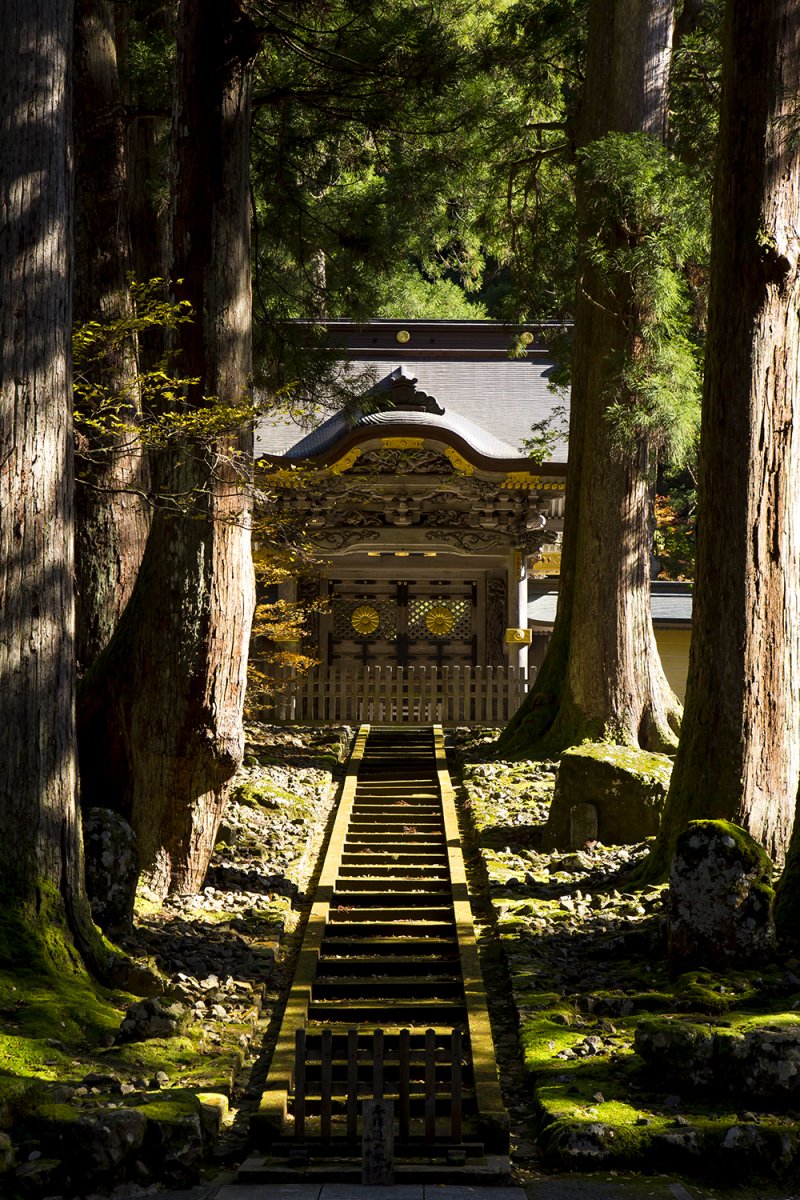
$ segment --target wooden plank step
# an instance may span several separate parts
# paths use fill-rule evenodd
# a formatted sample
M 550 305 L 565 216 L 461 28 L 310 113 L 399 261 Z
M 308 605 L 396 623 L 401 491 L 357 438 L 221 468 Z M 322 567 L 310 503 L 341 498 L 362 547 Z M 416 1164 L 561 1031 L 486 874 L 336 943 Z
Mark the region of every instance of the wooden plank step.
M 453 930 L 453 922 L 450 910 L 430 910 L 405 907 L 390 908 L 386 907 L 369 910 L 352 906 L 343 906 L 330 914 L 329 924 L 338 932 L 346 930 L 348 936 L 384 936 L 393 932 L 401 936 L 408 932 L 409 925 L 413 926 L 416 935 L 448 936 Z
M 353 1000 L 317 1000 L 312 997 L 308 1010 L 308 1020 L 322 1024 L 341 1023 L 349 1024 L 368 1023 L 383 1027 L 382 1022 L 398 1025 L 420 1026 L 436 1022 L 440 1025 L 449 1025 L 451 1029 L 463 1022 L 466 1017 L 465 1005 L 452 1000 L 427 999 L 423 1001 L 389 998 L 380 998 L 374 1002 Z
M 326 978 L 352 973 L 357 975 L 369 972 L 407 976 L 410 964 L 400 956 L 353 956 L 342 958 L 332 958 L 322 952 L 319 959 L 317 979 Z M 419 955 L 414 958 L 413 966 L 422 977 L 427 969 L 446 976 L 460 977 L 460 964 L 457 956 L 445 957 L 441 955 Z
M 401 877 L 388 875 L 384 877 L 368 876 L 348 877 L 337 883 L 335 897 L 342 893 L 363 895 L 359 902 L 366 903 L 367 895 L 373 903 L 375 897 L 386 896 L 400 896 L 409 903 L 417 904 L 416 896 L 424 893 L 432 897 L 439 897 L 437 903 L 442 904 L 441 896 L 450 896 L 450 887 L 448 878 L 432 878 L 423 876 Z
M 355 976 L 348 978 L 338 978 L 329 980 L 317 978 L 313 984 L 312 996 L 314 1000 L 345 998 L 370 999 L 384 997 L 388 999 L 406 999 L 410 997 L 426 1000 L 450 998 L 463 999 L 463 988 L 460 979 L 446 976 L 419 976 L 402 979 L 396 977 L 366 978 Z
M 409 959 L 413 960 L 422 953 L 451 954 L 456 959 L 458 955 L 458 946 L 455 934 L 448 926 L 448 935 L 442 935 L 420 938 L 409 935 L 377 935 L 372 941 L 369 948 L 379 954 L 396 956 L 404 962 Z M 367 949 L 360 938 L 355 942 L 344 936 L 341 926 L 335 933 L 326 934 L 321 944 L 320 954 L 327 959 L 334 956 L 339 956 L 346 959 L 350 957 L 363 957 Z
M 377 886 L 382 886 L 389 880 L 400 883 L 413 884 L 421 882 L 435 884 L 443 883 L 449 886 L 449 873 L 445 867 L 428 864 L 410 864 L 399 866 L 390 860 L 379 863 L 364 862 L 346 865 L 340 868 L 337 878 L 349 881 L 367 881 L 371 878 Z M 411 887 L 400 890 L 416 890 Z
M 361 853 L 348 853 L 342 856 L 340 871 L 351 869 L 370 869 L 389 870 L 393 868 L 402 873 L 409 871 L 445 871 L 449 874 L 446 858 L 442 855 L 401 855 L 388 852 L 365 851 Z
M 409 916 L 395 922 L 388 920 L 356 920 L 350 923 L 336 922 L 336 932 L 340 936 L 346 932 L 349 940 L 361 940 L 368 937 L 371 942 L 380 939 L 396 937 L 400 944 L 408 932 Z M 415 919 L 416 930 L 423 929 L 432 937 L 453 937 L 453 943 L 456 937 L 452 922 L 429 920 L 425 923 Z M 404 953 L 402 949 L 397 953 Z

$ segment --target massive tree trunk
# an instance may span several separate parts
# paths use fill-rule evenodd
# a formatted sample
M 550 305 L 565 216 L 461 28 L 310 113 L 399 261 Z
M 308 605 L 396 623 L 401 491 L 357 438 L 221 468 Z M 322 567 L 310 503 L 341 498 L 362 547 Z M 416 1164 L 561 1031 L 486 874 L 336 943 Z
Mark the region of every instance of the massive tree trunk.
M 82 725 L 82 780 L 90 801 L 112 804 L 131 820 L 137 835 L 144 883 L 162 896 L 168 890 L 196 890 L 203 880 L 229 784 L 243 753 L 242 710 L 253 596 L 248 497 L 240 461 L 250 454 L 245 437 L 203 437 L 200 433 L 158 453 L 153 488 L 159 499 L 135 590 L 114 637 L 87 680 Z M 186 396 L 186 413 L 212 412 L 216 404 L 235 405 L 247 399 L 251 366 L 251 315 L 248 176 L 250 104 L 250 63 L 256 47 L 253 26 L 236 3 L 183 0 L 179 9 L 176 101 L 174 117 L 175 165 L 172 277 L 182 282 L 178 298 L 190 300 L 196 319 L 178 329 L 181 370 L 198 380 Z
M 685 720 L 660 839 L 647 867 L 654 876 L 667 871 L 675 839 L 689 819 L 724 818 L 744 826 L 776 858 L 785 853 L 795 807 L 800 765 L 800 436 L 800 146 L 796 137 L 796 100 L 800 87 L 800 10 L 794 0 L 757 0 L 744 4 L 728 1 L 725 27 L 722 112 L 712 225 L 711 289 L 701 439 L 696 585 Z
M 625 279 L 605 280 L 591 262 L 585 245 L 579 257 L 573 352 L 569 464 L 558 610 L 553 638 L 535 686 L 501 738 L 506 750 L 524 750 L 538 743 L 552 752 L 590 736 L 660 750 L 675 745 L 680 707 L 667 682 L 658 655 L 651 621 L 649 588 L 652 524 L 649 476 L 654 462 L 645 436 L 624 453 L 612 447 L 606 413 L 613 358 L 634 340 L 638 313 L 625 298 L 630 286 Z M 674 11 L 673 0 L 593 0 L 590 9 L 585 93 L 577 125 L 579 147 L 585 147 L 611 132 L 643 132 L 662 142 L 667 124 L 667 89 Z M 578 222 L 587 241 L 598 234 L 587 217 L 586 181 L 578 180 Z
M 110 0 L 77 0 L 75 18 L 73 125 L 76 163 L 74 317 L 77 324 L 98 321 L 105 325 L 131 318 L 129 287 L 130 251 L 127 212 L 124 115 L 118 77 L 114 32 L 114 8 Z M 107 644 L 133 589 L 146 539 L 150 510 L 145 496 L 149 474 L 144 453 L 133 435 L 96 431 L 89 422 L 81 431 L 78 447 L 76 504 L 77 656 L 79 667 L 84 672 Z M 118 338 L 88 368 L 89 381 L 118 400 L 117 415 L 135 424 L 139 409 L 135 335 Z
M 72 5 L 66 0 L 9 0 L 0 11 L 0 195 L 0 386 L 2 426 L 0 433 L 0 744 L 0 923 L 43 911 L 49 921 L 84 910 L 80 823 L 77 802 L 74 717 L 73 480 L 71 366 L 71 199 L 68 90 Z

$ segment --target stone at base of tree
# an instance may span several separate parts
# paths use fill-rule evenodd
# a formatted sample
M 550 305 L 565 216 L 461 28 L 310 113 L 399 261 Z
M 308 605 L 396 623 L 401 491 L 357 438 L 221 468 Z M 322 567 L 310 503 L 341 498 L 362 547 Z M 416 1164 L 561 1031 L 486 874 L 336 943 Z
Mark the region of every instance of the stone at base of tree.
M 132 959 L 122 953 L 112 958 L 109 968 L 110 985 L 140 997 L 153 997 L 163 995 L 169 986 L 169 979 L 151 962 Z
M 800 1098 L 800 1029 L 793 1027 L 761 1027 L 754 1025 L 741 1031 L 696 1024 L 688 1021 L 655 1017 L 638 1023 L 633 1047 L 647 1065 L 648 1077 L 657 1087 L 675 1090 L 686 1095 L 701 1094 L 715 1098 L 747 1099 L 749 1104 L 759 1107 L 797 1103 Z
M 115 1182 L 120 1174 L 124 1174 L 125 1166 L 134 1159 L 143 1144 L 147 1122 L 144 1112 L 131 1108 L 80 1114 L 67 1121 L 59 1113 L 48 1119 L 44 1108 L 45 1122 L 41 1131 L 42 1145 L 48 1155 L 59 1159 L 62 1165 L 62 1186 L 66 1178 L 77 1188 L 93 1188 Z
M 187 1188 L 199 1181 L 204 1149 L 200 1109 L 174 1111 L 168 1101 L 163 1104 L 158 1101 L 149 1106 L 146 1133 L 141 1157 L 163 1183 L 175 1188 Z
M 596 839 L 607 845 L 636 843 L 657 834 L 670 780 L 672 761 L 668 756 L 605 743 L 587 743 L 567 750 L 561 756 L 551 810 L 543 834 L 543 849 L 582 849 L 586 841 Z
M 668 914 L 670 967 L 676 972 L 692 965 L 728 967 L 749 966 L 769 959 L 775 950 L 775 930 L 773 914 L 772 863 L 763 849 L 741 828 L 724 821 L 693 821 L 679 837 L 670 872 Z
M 40 1158 L 22 1164 L 15 1170 L 14 1183 L 16 1187 L 16 1195 L 34 1200 L 50 1195 L 61 1195 L 64 1181 L 64 1165 L 60 1160 Z
M 723 1173 L 729 1178 L 739 1180 L 782 1176 L 792 1163 L 797 1151 L 797 1136 L 787 1131 L 780 1131 L 753 1124 L 739 1124 L 729 1128 L 722 1142 L 719 1153 L 719 1160 Z
M 15 1166 L 15 1151 L 11 1139 L 7 1133 L 0 1131 L 0 1177 Z
M 598 1122 L 573 1122 L 563 1120 L 544 1130 L 540 1142 L 545 1161 L 575 1170 L 584 1169 L 592 1170 L 613 1158 L 616 1150 L 616 1131 L 608 1125 Z
M 188 1022 L 188 1013 L 184 1005 L 176 1002 L 166 1005 L 156 998 L 150 998 L 132 1004 L 127 1011 L 116 1037 L 117 1043 L 137 1042 L 149 1039 L 175 1036 L 184 1030 Z
M 135 834 L 130 825 L 118 813 L 106 808 L 92 807 L 83 814 L 83 824 L 86 870 L 86 888 L 95 922 L 104 931 L 127 929 L 132 925 L 134 904 L 139 868 Z

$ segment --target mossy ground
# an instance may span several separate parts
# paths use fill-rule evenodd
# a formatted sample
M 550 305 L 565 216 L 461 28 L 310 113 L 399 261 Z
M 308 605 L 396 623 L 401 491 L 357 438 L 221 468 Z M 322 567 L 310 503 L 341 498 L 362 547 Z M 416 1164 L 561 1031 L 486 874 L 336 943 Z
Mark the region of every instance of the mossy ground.
M 341 758 L 338 735 L 329 731 L 291 740 L 289 752 L 270 742 L 269 730 L 253 725 L 248 765 L 243 769 L 230 809 L 262 809 L 269 820 L 258 825 L 258 830 L 280 820 L 283 839 L 280 852 L 290 896 L 271 890 L 242 893 L 243 882 L 225 883 L 226 871 L 239 861 L 223 838 L 213 861 L 218 877 L 213 897 L 184 897 L 176 912 L 165 910 L 154 896 L 137 897 L 136 925 L 160 936 L 154 953 L 160 968 L 170 973 L 170 951 L 195 942 L 221 948 L 227 936 L 243 947 L 243 961 L 252 960 L 250 984 L 225 996 L 225 1016 L 211 1013 L 212 998 L 201 1015 L 193 1015 L 184 975 L 172 978 L 164 1003 L 179 999 L 188 1011 L 180 1035 L 122 1043 L 115 1040 L 125 1013 L 136 996 L 101 986 L 91 977 L 75 949 L 57 897 L 43 888 L 38 909 L 22 910 L 8 896 L 0 907 L 0 1133 L 10 1132 L 18 1165 L 39 1142 L 45 1158 L 54 1125 L 115 1108 L 139 1108 L 151 1122 L 169 1123 L 199 1110 L 198 1095 L 229 1096 L 256 1027 L 270 967 L 284 931 L 297 921 L 292 899 L 307 869 L 311 838 L 327 811 L 332 771 Z M 13 1161 L 0 1155 L 0 1195 L 17 1196 Z M 257 866 L 265 846 L 247 845 L 243 860 Z M 251 827 L 227 816 L 238 836 Z M 231 906 L 225 907 L 226 887 L 230 889 Z
M 734 1031 L 800 1025 L 800 963 L 790 959 L 760 970 L 722 973 L 699 969 L 672 979 L 667 968 L 663 885 L 637 886 L 630 877 L 649 847 L 590 848 L 578 852 L 543 854 L 537 850 L 554 782 L 555 763 L 494 760 L 494 742 L 485 734 L 462 737 L 464 795 L 488 878 L 496 925 L 510 971 L 526 1074 L 538 1106 L 540 1144 L 547 1163 L 572 1170 L 596 1166 L 703 1173 L 744 1182 L 746 1172 L 780 1175 L 787 1162 L 753 1161 L 721 1149 L 727 1132 L 738 1125 L 756 1125 L 765 1144 L 788 1136 L 800 1146 L 800 1115 L 793 1111 L 755 1111 L 752 1097 L 714 1103 L 697 1099 L 689 1092 L 666 1094 L 649 1075 L 632 1046 L 638 1022 L 660 1014 L 714 1024 Z

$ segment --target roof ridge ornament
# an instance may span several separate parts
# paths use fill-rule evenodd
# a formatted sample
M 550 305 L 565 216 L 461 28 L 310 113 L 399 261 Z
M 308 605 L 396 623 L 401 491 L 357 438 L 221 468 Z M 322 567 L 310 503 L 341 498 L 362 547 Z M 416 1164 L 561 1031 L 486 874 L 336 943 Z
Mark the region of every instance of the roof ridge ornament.
M 405 411 L 425 412 L 436 415 L 443 415 L 446 409 L 432 396 L 416 388 L 418 380 L 403 364 L 389 374 L 390 386 L 389 393 L 390 409 Z

